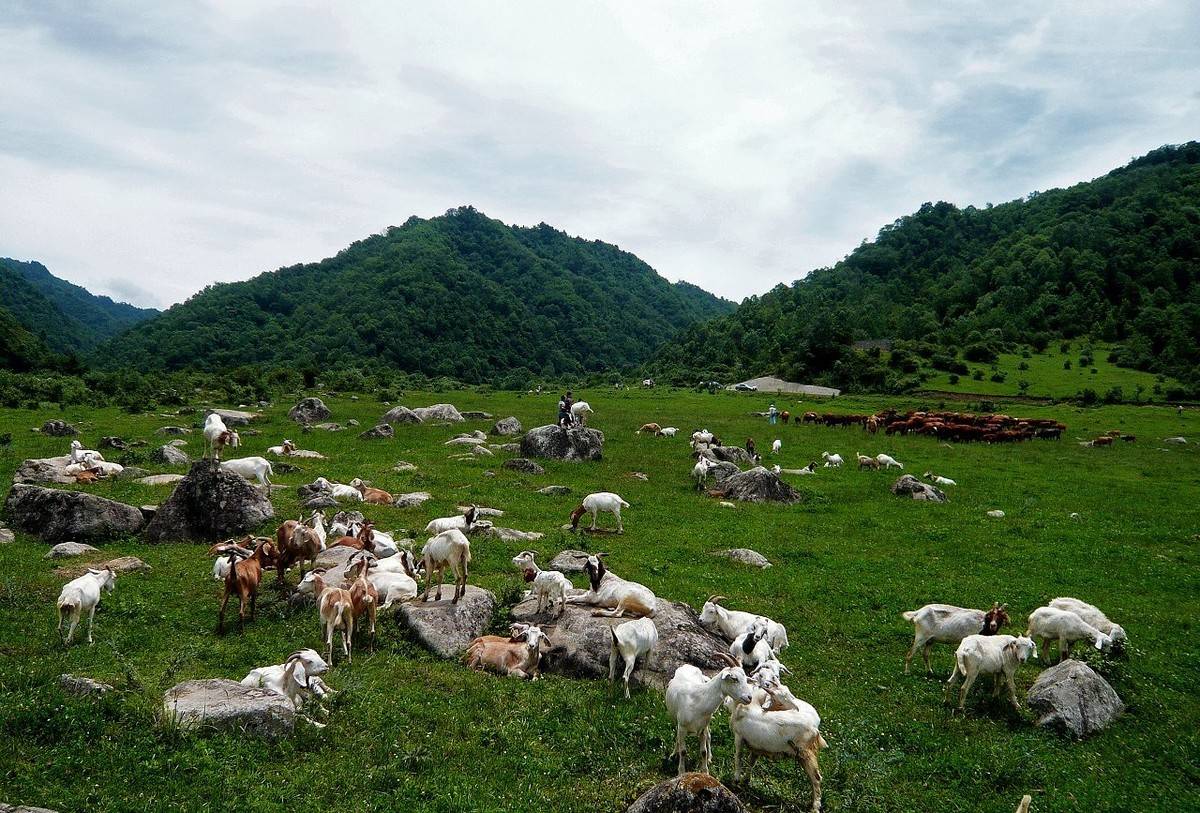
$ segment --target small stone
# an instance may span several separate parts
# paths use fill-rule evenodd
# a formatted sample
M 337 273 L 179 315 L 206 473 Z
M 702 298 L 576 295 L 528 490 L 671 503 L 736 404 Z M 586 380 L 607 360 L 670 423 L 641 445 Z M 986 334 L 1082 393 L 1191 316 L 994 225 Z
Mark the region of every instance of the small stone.
M 649 481 L 650 477 L 646 474 L 641 472 L 634 472 L 630 474 L 632 478 L 644 481 Z
M 1006 517 L 1005 511 L 997 509 L 986 511 L 986 515 L 989 517 L 999 519 Z
M 355 419 L 350 419 L 346 422 L 348 427 L 356 427 L 360 425 L 359 421 Z
M 58 437 L 63 437 L 77 435 L 78 431 L 75 427 L 62 420 L 56 419 L 52 419 L 45 422 L 42 426 L 40 430 L 42 434 Z
M 93 546 L 77 542 L 63 542 L 53 546 L 43 557 L 46 559 L 54 559 L 75 557 L 100 550 Z
M 324 421 L 331 417 L 331 412 L 320 398 L 310 397 L 303 399 L 289 410 L 288 418 L 299 423 L 309 425 Z
M 521 422 L 515 417 L 510 416 L 497 421 L 491 430 L 491 434 L 497 436 L 512 436 L 519 435 L 523 428 Z
M 743 548 L 736 548 L 727 550 L 717 551 L 713 555 L 727 558 L 733 561 L 765 569 L 771 567 L 772 563 L 761 554 L 751 549 Z
M 561 496 L 570 494 L 572 490 L 570 487 L 559 485 L 550 485 L 537 490 L 537 493 L 546 495 Z
M 7 544 L 15 541 L 15 535 L 13 531 L 7 528 L 0 528 L 0 544 Z
M 394 437 L 394 429 L 390 424 L 382 423 L 358 435 L 360 439 L 389 439 Z
M 138 483 L 149 486 L 157 486 L 172 485 L 184 479 L 184 475 L 178 474 L 160 474 L 143 477 L 137 480 Z
M 420 491 L 395 495 L 393 498 L 393 506 L 400 508 L 408 508 L 419 507 L 432 498 L 431 493 Z
M 396 473 L 404 473 L 417 470 L 417 466 L 411 463 L 404 461 L 400 461 L 391 469 Z
M 113 686 L 95 680 L 91 678 L 62 673 L 59 677 L 59 684 L 68 693 L 82 696 L 95 695 L 102 695 L 113 690 Z
M 462 411 L 461 414 L 464 419 L 469 420 L 489 420 L 494 416 L 490 413 L 482 411 Z
M 501 467 L 531 475 L 540 475 L 545 474 L 545 469 L 539 464 L 526 458 L 514 458 L 503 462 Z

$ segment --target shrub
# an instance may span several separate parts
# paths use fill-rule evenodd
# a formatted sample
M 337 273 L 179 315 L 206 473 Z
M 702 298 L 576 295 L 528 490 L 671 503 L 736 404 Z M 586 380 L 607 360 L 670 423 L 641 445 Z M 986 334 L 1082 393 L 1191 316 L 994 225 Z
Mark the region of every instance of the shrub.
M 949 375 L 948 380 L 950 385 L 957 385 L 960 379 L 959 375 L 953 373 Z
M 998 370 L 992 372 L 992 375 L 990 376 L 990 380 L 995 383 L 1003 383 L 1006 379 L 1006 374 Z
M 984 377 L 983 369 L 976 368 L 972 374 L 972 378 L 977 381 L 982 381 Z
M 1070 359 L 1066 359 L 1063 364 L 1063 369 L 1068 370 L 1072 369 L 1072 363 Z
M 1106 392 L 1103 399 L 1106 404 L 1116 404 L 1124 401 L 1124 396 L 1122 387 L 1118 386 L 1114 386 Z
M 1030 369 L 1029 364 L 1025 361 L 1021 361 L 1018 365 L 1018 371 L 1026 371 Z
M 1085 388 L 1079 392 L 1078 399 L 1083 405 L 1088 406 L 1094 405 L 1099 401 L 1099 397 L 1093 388 Z
M 963 355 L 966 360 L 981 363 L 994 363 L 998 358 L 998 354 L 992 346 L 982 343 L 967 345 Z

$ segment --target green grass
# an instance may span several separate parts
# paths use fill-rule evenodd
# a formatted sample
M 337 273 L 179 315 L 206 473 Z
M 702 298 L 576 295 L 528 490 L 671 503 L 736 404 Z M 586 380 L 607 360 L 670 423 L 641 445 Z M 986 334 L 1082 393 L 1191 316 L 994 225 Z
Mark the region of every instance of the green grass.
M 1070 428 L 1063 442 L 946 446 L 926 437 L 865 437 L 860 430 L 767 425 L 748 413 L 766 408 L 767 397 L 658 391 L 583 391 L 608 439 L 602 463 L 547 463 L 545 476 L 527 477 L 499 468 L 500 459 L 453 463 L 443 442 L 459 429 L 399 426 L 393 441 L 359 441 L 357 431 L 299 434 L 280 400 L 242 450 L 255 455 L 287 435 L 330 456 L 276 480 L 294 487 L 321 474 L 343 482 L 360 475 L 393 492 L 428 489 L 436 498 L 417 511 L 367 506 L 380 528 L 418 528 L 465 499 L 505 509 L 504 525 L 548 534 L 536 547 L 543 558 L 580 542 L 558 530 L 579 494 L 607 488 L 626 497 L 625 536 L 604 538 L 614 571 L 649 585 L 660 597 L 698 603 L 716 591 L 788 625 L 792 690 L 818 708 L 829 748 L 822 756 L 827 810 L 871 811 L 1010 811 L 1030 791 L 1037 813 L 1200 809 L 1200 656 L 1195 645 L 1200 591 L 1200 461 L 1194 445 L 1160 450 L 1162 436 L 1200 436 L 1200 417 L 1158 407 L 1011 406 L 1010 413 L 1061 418 Z M 163 691 L 183 679 L 234 677 L 318 642 L 315 611 L 291 610 L 268 589 L 245 633 L 214 634 L 219 591 L 203 546 L 113 542 L 103 553 L 139 555 L 155 570 L 121 578 L 97 614 L 96 645 L 61 650 L 54 632 L 54 601 L 62 581 L 42 557 L 47 545 L 23 536 L 0 553 L 0 799 L 71 811 L 356 809 L 617 811 L 659 779 L 674 733 L 658 692 L 639 689 L 628 703 L 602 683 L 551 676 L 532 684 L 480 675 L 430 656 L 388 618 L 381 622 L 378 650 L 332 672 L 331 726 L 273 745 L 229 735 L 185 736 L 156 729 L 152 719 Z M 1061 594 L 1096 602 L 1129 631 L 1130 655 L 1118 661 L 1085 654 L 1130 706 L 1113 728 L 1083 743 L 1066 742 L 976 690 L 962 718 L 943 708 L 940 680 L 900 672 L 912 631 L 899 614 L 933 600 L 979 607 L 997 599 L 1011 603 L 1016 633 L 1028 611 Z M 780 436 L 783 467 L 800 467 L 822 452 L 889 452 L 917 474 L 931 468 L 959 481 L 945 506 L 902 501 L 888 493 L 893 474 L 824 469 L 802 483 L 811 498 L 794 507 L 743 505 L 728 511 L 690 489 L 686 434 L 702 425 L 732 442 L 753 435 L 763 449 Z M 536 425 L 553 419 L 554 395 L 411 393 L 402 402 L 413 407 L 445 400 Z M 739 792 L 754 810 L 807 810 L 809 785 L 795 764 L 760 764 L 753 787 Z M 153 429 L 182 419 L 73 408 L 61 415 L 82 427 L 89 446 L 108 433 L 160 443 Z M 0 450 L 0 470 L 10 472 L 22 458 L 62 453 L 66 442 L 28 432 L 56 413 L 3 411 L 0 432 L 13 432 L 13 448 Z M 471 580 L 511 601 L 520 585 L 508 561 L 523 545 L 478 541 Z M 65 671 L 113 682 L 120 690 L 99 701 L 66 696 L 55 681 Z M 109 481 L 92 490 L 133 504 L 160 503 L 167 490 Z M 337 421 L 356 418 L 369 427 L 386 408 L 364 400 L 328 399 Z M 708 554 L 731 546 L 753 547 L 776 564 L 759 573 Z M 731 773 L 732 744 L 724 715 L 714 722 L 715 773 L 725 780 Z M 932 404 L 886 399 L 842 399 L 820 408 L 858 411 Z M 1073 442 L 1115 428 L 1138 435 L 1139 442 L 1089 450 Z M 685 430 L 674 440 L 636 436 L 635 427 L 652 420 Z M 292 489 L 274 495 L 280 518 L 299 513 Z M 944 645 L 933 650 L 937 677 L 946 678 L 952 653 Z M 534 489 L 555 482 L 576 489 L 570 497 L 539 496 Z M 1022 695 L 1041 668 L 1031 664 L 1017 674 Z M 778 406 L 799 415 L 813 404 L 787 399 Z M 420 466 L 413 474 L 390 472 L 401 458 Z M 1001 522 L 984 516 L 993 507 L 1008 512 Z
M 1138 387 L 1143 387 L 1140 400 L 1163 402 L 1163 393 L 1155 394 L 1154 388 L 1159 379 L 1154 374 L 1118 366 L 1106 360 L 1111 348 L 1105 345 L 1094 345 L 1093 364 L 1089 367 L 1079 365 L 1080 347 L 1076 342 L 1068 353 L 1062 354 L 1058 343 L 1040 353 L 1031 350 L 1029 359 L 1015 353 L 1001 354 L 996 365 L 968 362 L 971 373 L 959 376 L 957 383 L 950 384 L 950 374 L 938 370 L 922 384 L 922 389 L 986 395 L 1019 395 L 1019 381 L 1029 381 L 1027 396 L 1042 398 L 1070 398 L 1089 388 L 1102 397 L 1112 388 L 1121 387 L 1125 401 L 1133 401 Z M 992 381 L 993 367 L 1006 377 L 1003 382 Z M 974 380 L 973 373 L 977 370 L 982 372 L 983 380 Z M 1162 386 L 1163 392 L 1172 383 L 1168 378 Z M 1071 370 L 1063 369 L 1066 360 L 1071 361 Z M 1018 369 L 1022 362 L 1029 366 L 1026 370 Z

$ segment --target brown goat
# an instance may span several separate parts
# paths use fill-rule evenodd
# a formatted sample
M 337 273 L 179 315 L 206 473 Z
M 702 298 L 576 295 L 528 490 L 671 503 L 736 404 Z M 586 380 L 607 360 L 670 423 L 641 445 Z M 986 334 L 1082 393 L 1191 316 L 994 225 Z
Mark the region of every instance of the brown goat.
M 251 621 L 255 617 L 256 597 L 264 565 L 269 564 L 273 553 L 270 542 L 265 540 L 259 542 L 250 556 L 239 560 L 236 552 L 230 551 L 229 556 L 230 568 L 225 580 L 224 590 L 219 612 L 218 633 L 223 632 L 224 614 L 230 595 L 237 595 L 239 599 L 239 629 L 244 628 L 247 600 L 249 604 Z
M 373 487 L 360 483 L 357 488 L 363 496 L 364 502 L 372 504 L 385 505 L 391 505 L 393 498 L 390 493 L 378 488 Z
M 356 621 L 364 616 L 368 619 L 368 636 L 370 649 L 374 650 L 376 620 L 379 601 L 379 595 L 377 590 L 367 577 L 367 572 L 371 564 L 367 555 L 352 554 L 359 557 L 347 570 L 346 575 L 347 581 L 351 582 L 349 590 L 351 597 L 354 617 Z
M 285 571 L 294 564 L 300 564 L 302 579 L 305 560 L 315 566 L 317 556 L 321 550 L 321 539 L 317 531 L 302 523 L 298 523 L 294 528 L 286 544 L 278 551 L 275 564 L 278 584 L 286 584 Z
M 330 547 L 348 547 L 360 550 L 366 550 L 370 552 L 374 552 L 373 532 L 373 523 L 367 521 L 362 524 L 357 536 L 342 536 L 331 544 Z
M 326 660 L 333 666 L 332 647 L 334 629 L 341 629 L 343 650 L 348 662 L 352 663 L 352 641 L 354 622 L 353 601 L 349 590 L 334 586 L 327 585 L 324 580 L 324 569 L 313 570 L 313 582 L 327 653 Z
M 645 423 L 637 430 L 637 434 L 648 433 L 646 432 L 657 435 L 661 432 L 661 426 L 656 423 Z

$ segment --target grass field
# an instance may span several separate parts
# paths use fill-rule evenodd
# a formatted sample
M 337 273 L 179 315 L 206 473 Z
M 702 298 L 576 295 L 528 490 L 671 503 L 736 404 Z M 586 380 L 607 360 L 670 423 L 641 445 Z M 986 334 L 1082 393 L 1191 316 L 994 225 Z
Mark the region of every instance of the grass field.
M 1002 353 L 994 367 L 1006 378 L 1001 382 L 992 381 L 993 365 L 969 362 L 970 373 L 960 376 L 956 383 L 950 383 L 950 374 L 940 370 L 922 384 L 923 389 L 986 395 L 1018 395 L 1020 381 L 1029 381 L 1027 396 L 1043 398 L 1071 398 L 1089 388 L 1102 398 L 1112 388 L 1121 387 L 1125 401 L 1134 401 L 1138 386 L 1143 388 L 1139 400 L 1163 402 L 1165 390 L 1172 384 L 1170 379 L 1165 380 L 1159 393 L 1153 392 L 1158 379 L 1154 374 L 1118 366 L 1106 360 L 1111 348 L 1106 345 L 1094 345 L 1093 362 L 1091 367 L 1080 365 L 1080 343 L 1075 342 L 1068 353 L 1062 353 L 1057 343 L 1040 353 L 1030 351 L 1029 359 L 1015 353 Z M 977 370 L 983 374 L 982 380 L 975 380 L 972 375 Z M 1072 369 L 1064 369 L 1064 362 L 1070 360 Z M 1029 368 L 1024 370 L 1018 369 L 1023 362 Z
M 418 528 L 466 499 L 507 510 L 503 525 L 548 533 L 536 547 L 543 559 L 580 541 L 558 530 L 581 492 L 613 489 L 628 499 L 624 536 L 603 538 L 613 570 L 696 607 L 711 593 L 727 594 L 730 606 L 766 613 L 789 626 L 792 691 L 817 706 L 829 748 L 821 755 L 827 811 L 1009 811 L 1029 791 L 1035 813 L 1200 810 L 1200 670 L 1196 619 L 1200 611 L 1200 454 L 1200 414 L 1158 407 L 1012 406 L 1010 413 L 1058 418 L 1070 426 L 1064 441 L 946 447 L 929 438 L 866 437 L 859 430 L 767 425 L 749 412 L 766 408 L 767 397 L 656 391 L 584 392 L 607 439 L 602 463 L 546 463 L 547 475 L 529 478 L 500 468 L 500 458 L 454 463 L 444 442 L 460 428 L 398 426 L 394 440 L 362 442 L 353 431 L 301 435 L 285 416 L 290 399 L 271 408 L 241 451 L 257 455 L 286 436 L 330 456 L 276 480 L 294 487 L 321 474 L 344 483 L 359 475 L 392 492 L 427 490 L 435 497 L 420 510 L 366 507 L 381 529 Z M 244 633 L 214 634 L 220 589 L 202 545 L 148 546 L 133 539 L 106 545 L 104 555 L 137 554 L 154 570 L 121 578 L 97 614 L 96 644 L 62 651 L 54 631 L 54 601 L 61 585 L 37 540 L 21 536 L 0 549 L 0 798 L 67 811 L 483 810 L 617 811 L 662 777 L 674 730 L 657 691 L 639 689 L 628 703 L 603 683 L 556 677 L 531 684 L 485 676 L 430 656 L 388 617 L 381 623 L 378 650 L 332 672 L 331 725 L 273 745 L 229 735 L 185 736 L 155 728 L 154 715 L 164 690 L 184 679 L 241 676 L 319 640 L 314 610 L 293 611 L 270 589 Z M 976 689 L 964 718 L 942 706 L 941 684 L 952 664 L 948 647 L 933 650 L 937 678 L 900 673 L 912 630 L 899 614 L 933 600 L 976 607 L 1009 601 L 1016 634 L 1028 612 L 1061 594 L 1095 602 L 1129 631 L 1128 658 L 1084 654 L 1130 706 L 1114 727 L 1082 744 L 1064 741 Z M 893 474 L 828 469 L 803 480 L 809 499 L 799 506 L 742 505 L 730 511 L 691 490 L 686 433 L 702 425 L 732 442 L 753 435 L 761 448 L 782 437 L 781 465 L 801 467 L 823 451 L 891 453 L 917 475 L 929 468 L 959 481 L 945 506 L 903 501 L 888 493 Z M 22 458 L 62 454 L 67 443 L 28 431 L 53 416 L 79 424 L 89 445 L 111 434 L 162 443 L 152 430 L 182 419 L 73 408 L 64 413 L 0 411 L 0 432 L 14 435 L 0 462 L 5 479 Z M 536 425 L 553 420 L 554 395 L 408 393 L 409 407 L 446 401 Z M 809 783 L 794 764 L 760 764 L 752 787 L 737 792 L 755 811 L 807 810 Z M 472 579 L 511 603 L 521 585 L 508 560 L 521 544 L 475 543 Z M 56 685 L 62 672 L 90 675 L 120 689 L 98 701 L 67 696 Z M 328 399 L 336 420 L 372 425 L 386 407 L 366 397 Z M 94 492 L 137 505 L 163 501 L 168 491 L 118 481 L 99 484 Z M 761 573 L 708 554 L 732 546 L 753 547 L 776 564 Z M 731 777 L 732 742 L 724 715 L 714 721 L 715 774 Z M 916 400 L 842 399 L 821 408 L 851 411 L 928 406 Z M 1073 442 L 1111 428 L 1135 433 L 1139 442 L 1091 450 Z M 635 427 L 649 420 L 685 429 L 676 440 L 636 436 Z M 280 518 L 298 514 L 293 490 L 273 497 Z M 577 493 L 564 498 L 535 494 L 544 484 L 567 484 Z M 1021 696 L 1041 667 L 1030 664 L 1016 675 Z M 1183 434 L 1194 445 L 1162 448 L 1161 437 Z M 799 414 L 812 405 L 783 398 L 778 407 Z M 390 470 L 401 459 L 420 468 L 402 476 Z M 1008 513 L 1002 521 L 984 516 L 993 507 Z M 187 451 L 199 455 L 200 441 L 192 434 Z

